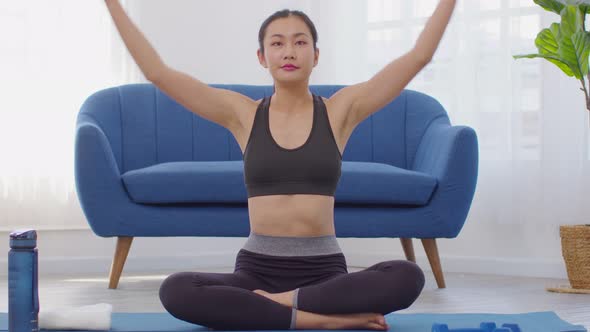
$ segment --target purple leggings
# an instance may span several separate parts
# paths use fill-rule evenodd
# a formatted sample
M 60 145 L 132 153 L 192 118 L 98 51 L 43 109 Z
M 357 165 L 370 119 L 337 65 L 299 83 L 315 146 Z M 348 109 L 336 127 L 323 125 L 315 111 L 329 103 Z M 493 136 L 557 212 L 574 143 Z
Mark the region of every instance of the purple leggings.
M 348 273 L 345 257 L 341 251 L 334 249 L 336 237 L 308 238 L 311 242 L 301 245 L 302 238 L 293 238 L 296 242 L 285 242 L 286 246 L 276 246 L 277 240 L 282 242 L 285 238 L 263 236 L 264 242 L 259 234 L 256 239 L 251 241 L 238 252 L 233 273 L 183 272 L 173 273 L 163 281 L 159 291 L 160 300 L 167 311 L 178 319 L 218 330 L 278 330 L 295 329 L 297 310 L 322 314 L 375 313 L 386 314 L 409 307 L 418 297 L 424 286 L 424 273 L 415 263 L 404 260 L 395 260 L 380 262 L 360 271 Z M 272 293 L 277 293 L 295 290 L 292 309 L 253 292 L 256 288 Z M 249 250 L 263 251 L 275 254 L 269 255 Z

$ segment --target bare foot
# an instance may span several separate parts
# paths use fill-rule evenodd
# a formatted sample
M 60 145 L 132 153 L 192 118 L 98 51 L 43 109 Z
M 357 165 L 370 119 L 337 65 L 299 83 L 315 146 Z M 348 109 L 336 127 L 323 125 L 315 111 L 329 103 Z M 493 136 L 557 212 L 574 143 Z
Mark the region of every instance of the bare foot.
M 383 315 L 378 313 L 357 313 L 355 314 L 346 314 L 326 315 L 331 318 L 325 324 L 325 329 L 361 329 L 384 330 L 389 330 L 389 325 L 387 324 Z
M 383 315 L 378 313 L 335 314 L 327 315 L 306 312 L 298 310 L 298 314 L 297 318 L 298 324 L 297 328 L 306 329 L 362 329 L 383 330 L 387 331 L 389 327 Z M 253 291 L 258 294 L 266 297 L 285 306 L 292 307 L 291 299 L 287 298 L 288 292 L 282 293 L 271 293 L 258 289 Z

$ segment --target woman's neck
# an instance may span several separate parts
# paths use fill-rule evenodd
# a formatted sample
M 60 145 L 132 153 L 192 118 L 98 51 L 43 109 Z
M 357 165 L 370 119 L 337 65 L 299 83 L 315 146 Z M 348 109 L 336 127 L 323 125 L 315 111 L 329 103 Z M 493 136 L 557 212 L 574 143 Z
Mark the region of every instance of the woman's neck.
M 297 87 L 291 86 L 287 87 L 283 87 L 275 85 L 275 90 L 271 100 L 272 104 L 277 106 L 280 109 L 287 112 L 300 110 L 302 106 L 307 104 L 311 101 L 313 101 L 313 96 L 309 90 L 309 86 L 306 84 Z

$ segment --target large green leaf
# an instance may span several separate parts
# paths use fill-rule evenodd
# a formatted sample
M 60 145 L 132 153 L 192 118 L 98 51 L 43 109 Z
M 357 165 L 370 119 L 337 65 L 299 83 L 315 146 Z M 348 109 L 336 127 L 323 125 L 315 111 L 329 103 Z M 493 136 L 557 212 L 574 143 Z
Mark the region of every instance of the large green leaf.
M 542 30 L 538 35 L 535 41 L 535 43 L 540 53 L 538 57 L 543 57 L 560 68 L 567 76 L 574 76 L 574 71 L 571 64 L 562 59 L 559 53 L 559 48 L 560 46 L 558 40 L 560 37 L 560 28 L 558 23 L 553 23 L 550 27 Z
M 560 14 L 561 18 L 560 31 L 562 36 L 566 36 L 569 37 L 575 33 L 584 30 L 583 25 L 583 13 L 577 6 L 569 5 L 563 8 Z
M 578 31 L 572 36 L 572 40 L 576 53 L 576 57 L 579 69 L 581 76 L 585 76 L 588 72 L 589 68 L 590 44 L 590 32 L 582 31 Z
M 540 54 L 551 54 L 557 56 L 559 47 L 558 41 L 560 38 L 560 25 L 557 23 L 552 23 L 551 27 L 542 30 L 537 36 L 535 40 L 535 44 L 539 50 Z
M 548 11 L 551 11 L 555 13 L 560 14 L 565 5 L 555 0 L 534 0 L 534 2 L 543 8 Z
M 563 62 L 567 63 L 577 79 L 581 79 L 587 72 L 582 71 L 583 63 L 588 61 L 579 58 L 582 54 L 577 50 L 574 44 L 574 35 L 579 32 L 583 32 L 582 21 L 582 14 L 577 6 L 569 5 L 562 10 L 561 15 L 562 18 L 560 26 L 560 34 L 558 37 L 558 55 Z M 583 43 L 584 38 L 582 38 Z
M 534 2 L 546 10 L 549 11 L 553 12 L 557 14 L 560 14 L 562 9 L 565 7 L 565 4 L 560 2 L 556 0 L 533 0 Z M 581 11 L 585 14 L 586 14 L 590 13 L 590 4 L 581 4 L 585 2 L 581 1 L 580 1 L 578 5 Z

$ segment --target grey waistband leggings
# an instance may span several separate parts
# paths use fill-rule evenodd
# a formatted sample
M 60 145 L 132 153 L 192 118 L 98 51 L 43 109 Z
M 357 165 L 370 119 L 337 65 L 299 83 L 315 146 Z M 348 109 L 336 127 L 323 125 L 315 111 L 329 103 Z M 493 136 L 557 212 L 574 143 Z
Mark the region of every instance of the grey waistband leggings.
M 217 330 L 279 330 L 296 329 L 297 310 L 321 314 L 380 313 L 383 315 L 409 307 L 418 297 L 424 286 L 424 273 L 413 261 L 395 260 L 380 262 L 360 271 L 348 273 L 346 260 L 334 235 L 314 237 L 285 237 L 262 235 L 251 232 L 244 245 L 237 254 L 233 273 L 191 272 L 177 272 L 167 277 L 160 286 L 159 297 L 165 309 L 172 315 L 181 320 Z M 293 307 L 286 306 L 253 292 L 256 288 L 272 293 L 280 293 L 294 290 Z

